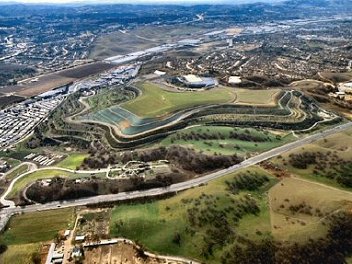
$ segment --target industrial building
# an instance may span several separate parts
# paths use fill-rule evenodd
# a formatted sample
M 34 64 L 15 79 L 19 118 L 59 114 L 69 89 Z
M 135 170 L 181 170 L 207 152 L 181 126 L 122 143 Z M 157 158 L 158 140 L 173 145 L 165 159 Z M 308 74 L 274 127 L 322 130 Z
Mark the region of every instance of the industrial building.
M 209 88 L 214 87 L 218 85 L 218 81 L 214 78 L 208 77 L 202 77 L 191 74 L 187 75 L 186 75 L 177 78 L 180 83 L 189 88 L 194 88 L 198 89 L 203 88 Z

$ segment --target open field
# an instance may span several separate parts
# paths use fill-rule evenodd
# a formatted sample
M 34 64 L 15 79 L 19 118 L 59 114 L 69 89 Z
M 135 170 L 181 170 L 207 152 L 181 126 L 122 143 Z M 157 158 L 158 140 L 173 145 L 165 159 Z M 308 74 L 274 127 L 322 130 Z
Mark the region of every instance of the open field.
M 237 88 L 235 89 L 236 95 L 236 99 L 235 103 L 238 104 L 250 105 L 267 106 L 269 107 L 274 106 L 277 104 L 277 98 L 280 93 L 281 89 L 275 89 L 259 90 L 243 89 Z
M 27 170 L 28 172 L 28 165 L 24 164 L 23 164 L 6 175 L 6 179 L 10 181 L 17 177 L 18 176 L 26 172 Z
M 310 80 L 306 80 L 296 81 L 290 84 L 290 87 L 294 87 L 293 88 L 305 91 L 315 89 L 317 89 L 321 87 L 324 87 L 324 82 L 312 79 L 308 79 Z
M 195 37 L 195 34 L 201 34 L 207 31 L 205 28 L 188 25 L 183 26 L 181 25 L 164 25 L 162 26 L 139 26 L 131 30 L 121 31 L 117 31 L 107 35 L 104 35 L 98 38 L 93 45 L 92 50 L 90 54 L 90 58 L 97 59 L 104 59 L 112 56 L 121 55 L 143 50 L 157 46 L 164 43 L 174 43 L 183 38 L 186 38 L 190 36 Z
M 54 89 L 59 87 L 64 86 L 69 84 L 75 80 L 75 78 L 73 78 L 62 76 L 58 73 L 51 73 L 53 74 L 49 74 L 38 77 L 38 82 L 35 82 L 26 84 L 7 87 L 3 88 L 1 92 L 8 93 L 14 93 L 19 96 L 26 97 L 30 97 L 35 96 L 40 94 Z
M 184 109 L 202 105 L 208 105 L 212 104 L 233 102 L 235 100 L 236 96 L 233 89 L 229 88 L 216 88 L 209 90 L 197 92 L 172 92 L 161 89 L 158 85 L 148 82 L 143 83 L 138 83 L 136 86 L 141 90 L 142 94 L 136 98 L 128 102 L 122 104 L 121 106 L 127 110 L 132 112 L 138 116 L 143 117 L 159 117 Z
M 90 155 L 83 153 L 73 153 L 75 154 L 70 154 L 63 160 L 59 162 L 56 166 L 69 169 L 73 169 L 74 170 L 81 165 L 84 159 Z
M 78 178 L 94 176 L 99 177 L 105 176 L 105 173 L 88 174 L 81 174 L 83 173 L 77 174 L 57 169 L 49 169 L 47 170 L 42 170 L 31 173 L 17 181 L 14 185 L 13 188 L 9 194 L 7 198 L 12 199 L 16 198 L 25 187 L 31 183 L 35 182 L 36 180 L 53 178 L 56 177 L 63 177 Z
M 112 245 L 106 246 L 101 246 L 88 249 L 85 250 L 85 257 L 84 264 L 109 263 L 114 264 L 112 263 L 150 264 L 154 264 L 165 263 L 163 259 L 159 260 L 158 258 L 146 257 L 143 258 L 139 256 L 137 249 L 133 245 L 125 243 L 120 243 Z M 178 264 L 182 264 L 185 262 L 172 261 L 167 263 Z
M 5 264 L 9 263 L 14 264 L 31 264 L 33 263 L 31 258 L 33 253 L 35 253 L 39 251 L 40 245 L 39 243 L 34 243 L 30 244 L 26 244 L 12 245 L 8 246 L 8 248 L 5 253 L 0 255 L 0 263 L 4 263 Z
M 52 240 L 58 232 L 58 231 L 67 229 L 73 227 L 74 217 L 74 211 L 71 207 L 67 209 L 61 209 L 48 211 L 28 213 L 12 217 L 10 220 L 8 229 L 0 236 L 0 241 L 3 241 L 6 245 L 11 245 L 33 243 L 44 241 Z
M 310 238 L 314 239 L 324 237 L 327 231 L 327 226 L 323 223 L 329 215 L 343 209 L 351 210 L 352 206 L 352 193 L 320 184 L 296 178 L 286 178 L 269 190 L 269 195 L 271 210 L 271 214 L 272 232 L 275 238 L 281 241 L 302 242 L 306 242 Z
M 196 126 L 176 132 L 175 134 L 169 136 L 160 142 L 161 145 L 169 146 L 174 144 L 188 146 L 200 151 L 210 154 L 217 153 L 227 155 L 235 154 L 245 156 L 252 153 L 256 153 L 265 151 L 290 141 L 294 138 L 291 133 L 280 133 L 276 135 L 272 133 L 249 128 L 236 128 L 221 126 Z M 235 133 L 237 134 L 231 137 L 231 133 Z
M 197 220 L 198 214 L 203 212 L 205 219 L 212 216 L 206 213 L 215 210 L 218 216 L 226 211 L 236 210 L 236 204 L 240 203 L 250 192 L 251 196 L 250 200 L 259 207 L 259 213 L 254 214 L 248 213 L 240 213 L 241 217 L 235 221 L 230 217 L 231 213 L 227 216 L 227 224 L 223 223 L 224 227 L 230 225 L 235 231 L 236 235 L 244 236 L 255 239 L 262 238 L 269 234 L 271 229 L 270 222 L 270 217 L 268 211 L 268 203 L 264 194 L 266 190 L 275 183 L 275 179 L 271 178 L 269 182 L 255 191 L 244 190 L 237 193 L 230 193 L 227 183 L 232 181 L 244 173 L 255 175 L 268 175 L 266 172 L 256 167 L 251 167 L 248 171 L 244 170 L 238 173 L 229 175 L 203 186 L 188 190 L 168 199 L 143 204 L 127 205 L 117 206 L 112 212 L 112 218 L 110 226 L 112 236 L 123 236 L 138 241 L 151 250 L 161 253 L 191 257 L 204 260 L 204 256 L 201 256 L 202 249 L 209 238 L 208 233 L 213 225 L 218 225 L 212 221 L 196 224 L 189 222 L 193 217 L 193 211 Z M 227 244 L 222 247 L 215 246 L 213 251 L 214 255 L 209 257 L 205 263 L 219 263 L 219 258 Z M 179 234 L 180 239 L 180 243 L 175 242 L 175 235 Z M 225 209 L 233 205 L 234 209 Z M 225 235 L 223 234 L 222 239 L 226 240 Z M 255 227 L 251 226 L 255 223 Z
M 344 82 L 352 80 L 352 72 L 337 73 L 335 72 L 322 72 L 318 74 L 323 78 L 331 81 L 336 83 L 337 82 Z
M 86 98 L 85 100 L 89 105 L 90 109 L 90 112 L 94 112 L 108 108 L 119 104 L 122 102 L 127 100 L 131 98 L 133 94 L 130 92 L 123 90 L 122 90 L 117 87 L 112 89 L 103 89 L 99 91 L 96 95 Z
M 21 85 L 11 86 L 6 87 L 1 89 L 1 93 L 14 93 L 19 96 L 26 97 L 36 96 L 37 95 L 59 87 L 67 85 L 76 80 L 95 74 L 100 73 L 113 67 L 113 65 L 101 62 L 95 62 L 84 65 L 78 66 L 53 73 L 45 74 L 38 77 L 38 81 Z
M 43 171 L 38 171 L 31 173 L 24 177 L 18 180 L 13 187 L 12 191 L 9 194 L 7 198 L 13 198 L 17 197 L 20 192 L 21 191 L 29 184 L 35 181 L 40 179 L 44 179 L 56 177 L 66 177 L 73 176 L 73 173 L 65 172 L 67 171 L 55 170 L 41 170 Z

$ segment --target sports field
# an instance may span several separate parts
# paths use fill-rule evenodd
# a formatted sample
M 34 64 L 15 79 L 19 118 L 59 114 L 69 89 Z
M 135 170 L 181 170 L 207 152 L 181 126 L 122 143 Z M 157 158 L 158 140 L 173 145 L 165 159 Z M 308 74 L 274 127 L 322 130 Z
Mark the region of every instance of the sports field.
M 127 110 L 141 117 L 161 117 L 180 110 L 203 105 L 208 105 L 222 103 L 228 103 L 233 102 L 236 98 L 236 94 L 233 88 L 222 87 L 204 91 L 194 92 L 189 91 L 185 92 L 173 92 L 161 89 L 157 84 L 149 82 L 145 82 L 136 84 L 136 87 L 140 89 L 142 94 L 136 98 L 128 102 L 122 104 L 121 106 Z

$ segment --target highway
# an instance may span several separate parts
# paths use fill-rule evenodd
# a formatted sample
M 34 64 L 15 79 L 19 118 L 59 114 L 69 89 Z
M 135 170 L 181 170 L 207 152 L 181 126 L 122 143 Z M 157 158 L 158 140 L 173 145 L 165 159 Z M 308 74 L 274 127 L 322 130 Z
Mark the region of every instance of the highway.
M 89 205 L 105 202 L 111 202 L 128 200 L 145 197 L 152 197 L 181 191 L 204 184 L 208 182 L 247 167 L 254 165 L 271 158 L 282 154 L 286 152 L 313 142 L 347 129 L 352 128 L 352 121 L 323 131 L 317 132 L 314 134 L 301 138 L 296 141 L 273 149 L 250 158 L 240 163 L 219 171 L 212 173 L 187 181 L 171 185 L 164 188 L 156 188 L 142 191 L 122 192 L 117 194 L 103 195 L 79 199 L 59 202 L 53 202 L 45 204 L 39 204 L 29 205 L 25 207 L 11 207 L 2 209 L 1 213 L 2 217 L 8 216 L 17 213 L 32 212 L 37 211 L 71 207 Z M 0 231 L 3 227 L 1 223 L 5 221 L 0 221 Z

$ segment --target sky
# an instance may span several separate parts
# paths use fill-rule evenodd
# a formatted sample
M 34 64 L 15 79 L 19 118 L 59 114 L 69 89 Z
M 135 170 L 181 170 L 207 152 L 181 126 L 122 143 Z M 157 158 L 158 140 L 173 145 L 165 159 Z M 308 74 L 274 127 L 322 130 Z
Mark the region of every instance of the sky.
M 128 0 L 90 0 L 86 1 L 80 0 L 0 0 L 0 4 L 2 2 L 9 2 L 34 3 L 53 3 L 57 4 L 64 3 L 62 4 L 69 3 L 127 3 L 132 4 L 130 3 L 137 4 L 142 3 L 146 4 L 157 3 L 161 4 L 165 4 L 184 3 L 182 4 L 190 3 L 195 4 L 200 3 L 198 4 L 207 3 L 213 4 L 222 3 L 237 4 L 241 3 L 262 2 L 278 2 L 282 0 L 136 0 L 132 1 Z

